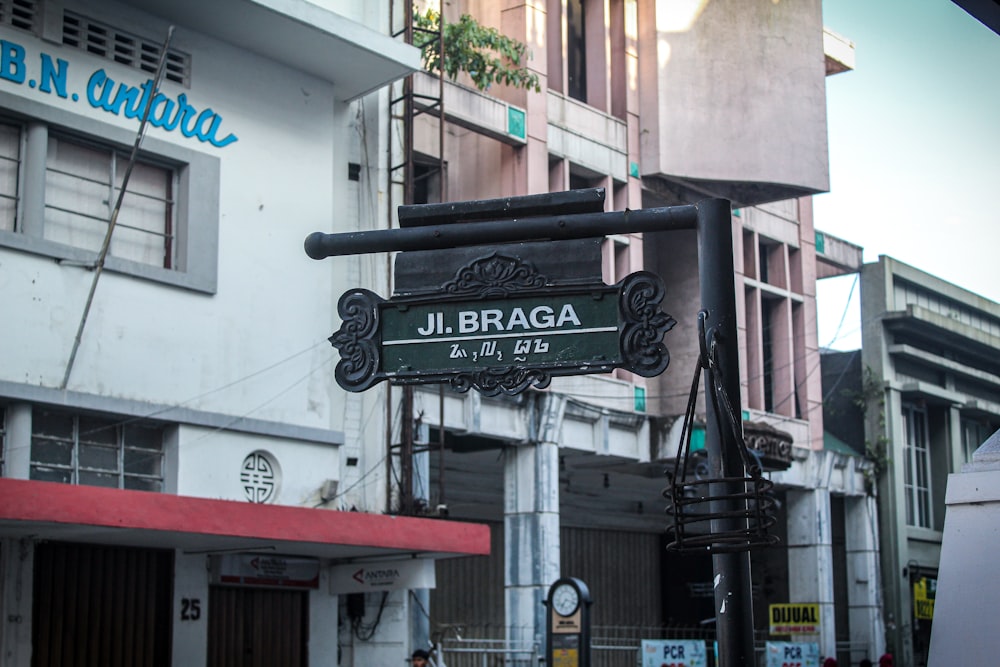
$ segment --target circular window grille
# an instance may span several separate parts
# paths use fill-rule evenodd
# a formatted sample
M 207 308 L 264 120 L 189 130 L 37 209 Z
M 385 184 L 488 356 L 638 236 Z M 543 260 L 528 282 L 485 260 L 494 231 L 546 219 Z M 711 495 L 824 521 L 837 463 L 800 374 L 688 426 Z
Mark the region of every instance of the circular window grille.
M 277 464 L 268 453 L 257 451 L 248 455 L 244 460 L 241 467 L 240 480 L 247 500 L 254 503 L 267 503 L 273 501 L 276 496 L 280 479 L 280 474 Z

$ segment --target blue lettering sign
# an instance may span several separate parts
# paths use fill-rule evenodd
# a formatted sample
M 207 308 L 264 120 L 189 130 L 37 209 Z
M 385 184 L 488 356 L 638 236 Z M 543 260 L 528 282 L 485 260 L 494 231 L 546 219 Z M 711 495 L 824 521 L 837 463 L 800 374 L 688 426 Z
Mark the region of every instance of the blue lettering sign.
M 179 93 L 174 100 L 155 88 L 151 79 L 135 87 L 123 82 L 115 82 L 103 68 L 93 72 L 88 79 L 84 98 L 92 108 L 129 119 L 141 119 L 149 109 L 148 123 L 153 126 L 169 132 L 179 129 L 182 135 L 221 148 L 238 141 L 238 137 L 231 133 L 221 137 L 223 116 L 210 108 L 199 110 L 189 102 L 185 93 Z M 78 101 L 80 95 L 68 91 L 68 62 L 41 52 L 37 88 L 40 92 Z M 14 42 L 0 40 L 0 79 L 23 85 L 27 77 L 26 53 L 24 47 Z M 36 79 L 28 81 L 29 87 L 36 88 Z
M 53 83 L 55 86 L 55 91 L 58 96 L 63 99 L 67 98 L 67 74 L 68 62 L 58 58 L 53 66 L 53 61 L 49 54 L 41 53 L 41 76 L 38 88 L 40 92 L 51 93 Z
M 25 78 L 25 67 L 24 63 L 25 51 L 23 47 L 16 43 L 0 40 L 0 51 L 2 51 L 2 55 L 0 55 L 0 78 L 2 78 L 20 84 L 24 82 Z

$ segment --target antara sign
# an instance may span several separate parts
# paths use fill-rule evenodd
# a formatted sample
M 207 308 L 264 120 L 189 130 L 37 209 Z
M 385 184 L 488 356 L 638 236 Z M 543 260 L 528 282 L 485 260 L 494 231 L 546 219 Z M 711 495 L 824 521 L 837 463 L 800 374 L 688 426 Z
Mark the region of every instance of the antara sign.
M 342 355 L 335 374 L 340 387 L 359 392 L 384 379 L 399 384 L 448 382 L 459 392 L 474 388 L 486 395 L 515 394 L 531 386 L 545 388 L 553 376 L 606 372 L 619 367 L 649 378 L 664 371 L 670 358 L 661 338 L 676 322 L 659 308 L 665 291 L 661 280 L 653 274 L 638 271 L 612 287 L 605 284 L 554 286 L 529 263 L 498 251 L 460 268 L 452 279 L 434 294 L 385 300 L 368 290 L 356 289 L 344 293 L 338 306 L 343 326 L 329 339 Z
M 210 108 L 199 109 L 189 102 L 185 92 L 172 97 L 153 89 L 153 81 L 149 80 L 137 86 L 115 81 L 103 68 L 92 71 L 87 79 L 83 96 L 70 86 L 70 62 L 43 52 L 39 53 L 36 61 L 22 44 L 7 40 L 0 40 L 0 89 L 11 84 L 27 87 L 45 95 L 51 95 L 76 103 L 83 99 L 93 108 L 118 116 L 141 119 L 148 105 L 150 125 L 168 132 L 178 130 L 181 135 L 222 148 L 238 141 L 238 137 L 222 129 L 223 116 Z

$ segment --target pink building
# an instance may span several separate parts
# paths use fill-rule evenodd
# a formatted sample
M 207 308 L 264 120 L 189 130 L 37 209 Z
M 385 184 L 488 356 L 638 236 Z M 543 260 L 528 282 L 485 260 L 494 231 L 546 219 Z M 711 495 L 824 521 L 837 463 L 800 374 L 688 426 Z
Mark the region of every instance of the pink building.
M 687 204 L 712 196 L 732 200 L 743 427 L 774 483 L 782 548 L 751 555 L 757 639 L 790 639 L 767 633 L 769 604 L 817 603 L 822 618 L 816 633 L 794 639 L 819 643 L 821 654 L 853 661 L 878 655 L 883 643 L 878 594 L 877 549 L 863 459 L 824 447 L 815 279 L 859 267 L 861 250 L 813 229 L 811 195 L 829 189 L 824 78 L 853 67 L 853 44 L 823 28 L 820 0 L 796 3 L 720 1 L 693 3 L 575 0 L 504 3 L 483 1 L 446 4 L 446 23 L 466 13 L 527 45 L 540 90 L 496 86 L 478 92 L 466 78 L 439 83 L 435 75 L 415 74 L 414 90 L 442 104 L 418 98 L 412 137 L 414 172 L 426 188 L 417 188 L 416 201 L 457 201 L 595 187 L 605 188 L 607 211 Z M 602 664 L 633 664 L 640 638 L 714 637 L 711 563 L 708 557 L 681 558 L 665 552 L 664 469 L 676 457 L 681 421 L 697 356 L 698 264 L 694 232 L 610 235 L 603 240 L 603 278 L 610 284 L 641 268 L 661 275 L 668 289 L 664 309 L 680 322 L 664 339 L 673 360 L 664 375 L 648 380 L 626 373 L 561 380 L 546 391 L 504 400 L 418 390 L 417 410 L 431 430 L 425 493 L 430 507 L 445 505 L 450 516 L 492 523 L 495 554 L 489 559 L 460 559 L 438 565 L 438 587 L 430 596 L 429 631 L 456 648 L 471 637 L 505 640 L 523 656 L 545 643 L 543 594 L 558 576 L 580 576 L 594 593 L 594 635 Z M 704 399 L 699 399 L 693 448 L 704 433 Z M 396 149 L 392 165 L 408 156 Z

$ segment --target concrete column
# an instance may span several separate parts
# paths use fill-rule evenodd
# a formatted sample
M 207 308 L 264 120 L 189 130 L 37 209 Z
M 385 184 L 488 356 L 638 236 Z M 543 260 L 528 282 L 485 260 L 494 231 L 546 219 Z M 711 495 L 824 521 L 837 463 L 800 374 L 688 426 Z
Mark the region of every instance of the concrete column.
M 336 666 L 338 649 L 341 653 L 339 665 L 379 665 L 408 665 L 409 621 L 408 603 L 410 598 L 407 590 L 395 590 L 387 593 L 365 593 L 364 617 L 361 622 L 365 628 L 376 627 L 371 637 L 361 639 L 352 632 L 350 621 L 345 621 L 346 638 L 342 635 L 337 649 L 318 658 L 311 652 L 310 664 Z M 330 639 L 337 633 L 330 631 Z M 331 627 L 338 627 L 335 621 Z M 316 608 L 311 605 L 310 612 Z
M 173 599 L 173 607 L 175 614 L 173 623 L 172 650 L 174 664 L 181 664 L 193 667 L 202 667 L 206 665 L 208 650 L 208 626 L 211 610 L 209 606 L 209 582 L 207 562 L 207 556 L 203 554 L 188 555 L 177 549 L 175 553 Z M 186 608 L 189 613 L 182 619 L 179 610 Z
M 584 30 L 586 46 L 586 86 L 587 104 L 606 113 L 611 113 L 611 90 L 612 86 L 610 66 L 611 56 L 611 45 L 607 27 L 610 22 L 610 10 L 608 0 L 583 0 Z
M 320 571 L 320 584 L 318 589 L 309 591 L 309 641 L 308 646 L 310 667 L 337 667 L 348 663 L 339 662 L 338 652 L 339 648 L 338 632 L 330 629 L 339 627 L 339 596 L 330 592 L 330 568 L 322 567 Z M 408 665 L 405 661 L 397 659 L 382 664 Z M 404 653 L 407 658 L 410 653 Z
M 542 603 L 548 588 L 560 575 L 560 562 L 558 474 L 559 458 L 558 438 L 565 404 L 563 398 L 551 393 L 534 395 L 531 399 L 537 408 L 531 416 L 536 426 L 532 443 L 506 449 L 504 474 L 505 572 L 505 620 L 508 640 L 515 642 L 535 642 L 543 648 L 545 639 L 545 609 Z
M 416 428 L 414 453 L 412 466 L 413 484 L 412 493 L 416 507 L 430 505 L 430 473 L 429 430 L 427 424 L 420 423 Z M 409 591 L 410 639 L 410 653 L 413 649 L 422 648 L 427 649 L 430 645 L 430 589 L 414 589 Z
M 25 403 L 7 405 L 6 412 L 6 435 L 4 447 L 4 476 L 9 478 L 24 479 L 30 479 L 30 465 L 32 414 L 32 405 Z
M 948 448 L 949 460 L 948 462 L 949 466 L 948 474 L 960 471 L 966 462 L 965 458 L 966 454 L 963 441 L 961 411 L 960 406 L 956 405 L 951 405 L 948 410 L 948 440 L 952 445 Z
M 42 123 L 34 122 L 27 125 L 25 152 L 23 159 L 24 169 L 22 193 L 21 233 L 40 239 L 44 235 L 46 165 L 48 140 L 48 127 Z
M 898 664 L 904 665 L 913 663 L 912 620 L 912 594 L 907 569 L 910 558 L 909 538 L 906 514 L 904 455 L 905 444 L 902 411 L 902 396 L 898 389 L 890 388 L 885 391 L 885 404 L 880 408 L 884 414 L 886 455 L 891 463 L 879 478 L 878 491 L 880 522 L 880 551 L 881 571 L 884 594 L 883 601 L 885 616 L 887 651 L 893 654 Z
M 857 645 L 867 644 L 867 656 L 873 660 L 884 653 L 884 628 L 881 605 L 881 585 L 878 558 L 878 520 L 875 498 L 867 496 L 845 498 L 847 576 L 850 640 Z
M 788 509 L 788 528 L 789 602 L 818 603 L 820 608 L 820 633 L 810 640 L 818 642 L 821 655 L 836 656 L 836 639 L 834 605 L 832 539 L 830 521 L 830 500 L 827 488 L 787 491 Z
M 32 540 L 26 538 L 21 540 L 11 539 L 0 540 L 0 646 L 3 650 L 0 654 L 0 667 L 23 667 L 31 664 L 32 640 L 32 598 L 34 547 Z
M 641 167 L 641 132 L 638 82 L 639 77 L 638 34 L 638 9 L 636 0 L 624 0 L 624 39 L 623 50 L 625 61 L 625 74 L 621 83 L 625 91 L 623 96 L 625 101 L 628 145 L 629 176 L 627 185 L 628 199 L 627 205 L 631 208 L 641 208 L 642 190 L 641 173 L 633 173 L 632 166 Z M 615 100 L 622 95 L 621 90 L 614 91 Z M 617 2 L 613 4 L 612 15 L 617 12 Z M 616 47 L 613 52 L 619 52 Z M 616 209 L 621 211 L 623 206 Z
M 547 139 L 548 135 L 547 98 L 548 51 L 546 39 L 548 20 L 545 2 L 506 3 L 501 12 L 500 32 L 519 40 L 526 45 L 532 56 L 524 65 L 540 77 L 540 92 L 507 86 L 499 86 L 493 94 L 508 102 L 525 109 L 527 145 L 519 147 L 503 147 L 501 151 L 501 167 L 498 172 L 503 181 L 502 186 L 505 195 L 535 194 L 545 192 L 548 187 L 548 158 Z

